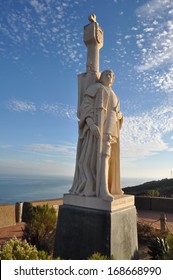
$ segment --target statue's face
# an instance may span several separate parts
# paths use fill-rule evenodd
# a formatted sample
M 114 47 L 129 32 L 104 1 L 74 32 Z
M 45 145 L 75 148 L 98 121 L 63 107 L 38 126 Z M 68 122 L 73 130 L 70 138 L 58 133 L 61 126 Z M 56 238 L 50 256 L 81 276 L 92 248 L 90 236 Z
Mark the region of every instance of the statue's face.
M 114 76 L 113 72 L 109 71 L 105 71 L 104 73 L 103 71 L 100 82 L 104 85 L 107 86 L 111 86 L 112 85 L 114 80 Z

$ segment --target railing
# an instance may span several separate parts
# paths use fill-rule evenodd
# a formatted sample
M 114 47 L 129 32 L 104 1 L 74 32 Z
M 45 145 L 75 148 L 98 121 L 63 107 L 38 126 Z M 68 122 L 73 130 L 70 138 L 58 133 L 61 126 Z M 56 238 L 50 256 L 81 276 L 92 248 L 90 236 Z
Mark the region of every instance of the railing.
M 157 220 L 151 221 L 148 220 L 144 218 L 143 218 L 139 216 L 141 215 L 137 214 L 138 220 L 140 217 L 140 220 L 141 220 L 145 223 L 151 226 L 153 226 L 155 223 L 160 221 L 160 230 L 163 232 L 167 231 L 171 233 L 172 235 L 173 233 L 169 228 L 168 224 L 167 223 L 167 218 L 165 213 L 163 211 L 162 213 L 161 211 L 160 216 Z
M 161 197 L 142 196 L 141 196 L 135 196 L 135 204 L 136 208 L 140 210 L 147 210 L 163 212 L 168 212 L 173 213 L 173 198 Z

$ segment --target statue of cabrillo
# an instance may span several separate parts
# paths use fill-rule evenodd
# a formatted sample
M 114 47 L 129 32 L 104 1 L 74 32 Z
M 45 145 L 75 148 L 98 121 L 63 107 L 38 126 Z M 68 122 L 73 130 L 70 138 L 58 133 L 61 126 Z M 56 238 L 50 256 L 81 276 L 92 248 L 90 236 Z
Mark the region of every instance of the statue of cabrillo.
M 84 27 L 84 41 L 87 47 L 87 54 L 86 73 L 80 74 L 78 77 L 78 107 L 79 129 L 79 134 L 76 161 L 76 168 L 72 187 L 69 192 L 76 195 L 89 197 L 94 196 L 98 197 L 104 200 L 112 201 L 115 195 L 119 195 L 123 194 L 120 185 L 120 130 L 122 125 L 123 119 L 122 113 L 120 111 L 120 103 L 118 98 L 113 91 L 111 87 L 115 78 L 112 70 L 106 70 L 101 73 L 99 71 L 99 50 L 103 45 L 103 32 L 96 20 L 96 15 L 90 15 L 89 17 L 90 23 Z
M 96 20 L 96 16 L 93 13 L 89 18 L 90 23 L 84 27 L 84 39 L 87 49 L 87 53 L 86 72 L 78 75 L 78 105 L 79 131 L 76 160 L 76 165 L 74 178 L 72 186 L 68 194 L 64 194 L 63 203 L 59 208 L 58 215 L 57 229 L 55 241 L 54 256 L 63 259 L 81 260 L 88 259 L 94 252 L 98 252 L 103 255 L 109 257 L 113 256 L 118 260 L 126 260 L 137 259 L 138 255 L 136 211 L 134 204 L 134 196 L 124 195 L 120 186 L 120 131 L 123 121 L 123 117 L 120 111 L 120 102 L 111 87 L 115 78 L 112 70 L 106 70 L 99 73 L 99 51 L 103 44 L 103 32 Z

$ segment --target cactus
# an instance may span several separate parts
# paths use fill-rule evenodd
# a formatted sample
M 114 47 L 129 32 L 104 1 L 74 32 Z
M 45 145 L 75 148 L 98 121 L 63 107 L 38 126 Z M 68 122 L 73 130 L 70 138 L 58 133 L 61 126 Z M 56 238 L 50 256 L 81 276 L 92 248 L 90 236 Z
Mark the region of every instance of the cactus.
M 169 247 L 167 242 L 165 238 L 161 238 L 157 237 L 152 239 L 151 240 L 148 246 L 149 250 L 148 253 L 154 261 L 155 260 L 159 260 L 164 259 L 164 257 L 169 251 Z

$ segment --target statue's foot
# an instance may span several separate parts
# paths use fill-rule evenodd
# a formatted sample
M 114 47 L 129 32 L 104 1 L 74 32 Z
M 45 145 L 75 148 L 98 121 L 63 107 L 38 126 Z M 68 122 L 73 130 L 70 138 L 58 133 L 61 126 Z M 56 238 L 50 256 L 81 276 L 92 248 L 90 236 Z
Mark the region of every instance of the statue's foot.
M 84 190 L 83 195 L 87 197 L 92 197 L 96 196 L 96 192 L 94 191 L 85 191 Z
M 99 196 L 101 199 L 108 201 L 113 201 L 114 200 L 114 196 L 109 193 L 108 194 L 105 190 L 105 192 L 101 192 Z
M 124 191 L 120 190 L 120 191 L 115 193 L 115 195 L 123 195 L 124 193 Z
M 69 192 L 70 194 L 74 194 L 74 190 L 73 192 L 70 188 Z

